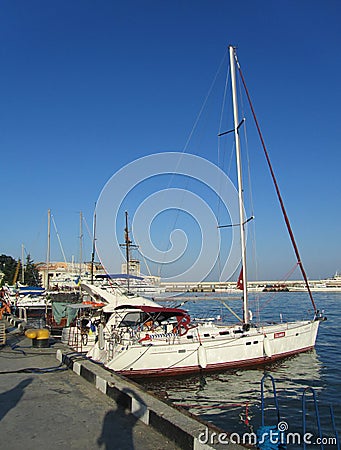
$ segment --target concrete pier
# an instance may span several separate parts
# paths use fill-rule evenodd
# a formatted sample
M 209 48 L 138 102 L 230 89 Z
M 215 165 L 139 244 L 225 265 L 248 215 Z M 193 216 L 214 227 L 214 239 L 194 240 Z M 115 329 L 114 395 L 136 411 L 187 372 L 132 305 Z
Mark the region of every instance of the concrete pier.
M 0 449 L 13 450 L 61 449 L 90 450 L 98 449 L 175 450 L 179 449 L 198 450 L 219 449 L 226 448 L 226 444 L 219 444 L 214 436 L 224 435 L 224 431 L 196 418 L 188 413 L 175 408 L 147 392 L 139 385 L 125 378 L 112 373 L 58 342 L 51 340 L 49 348 L 33 348 L 31 340 L 24 336 L 25 324 L 11 317 L 6 323 L 6 345 L 0 349 Z M 234 450 L 245 449 L 241 446 L 229 443 L 228 447 Z M 210 437 L 210 442 L 203 442 L 203 435 Z

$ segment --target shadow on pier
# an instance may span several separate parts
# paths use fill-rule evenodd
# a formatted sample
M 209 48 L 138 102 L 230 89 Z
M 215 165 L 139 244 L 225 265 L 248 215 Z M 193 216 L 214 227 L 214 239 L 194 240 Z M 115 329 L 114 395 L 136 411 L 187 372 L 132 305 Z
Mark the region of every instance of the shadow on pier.
M 117 409 L 108 411 L 105 416 L 103 422 L 102 432 L 97 441 L 98 445 L 106 450 L 115 450 L 119 448 L 123 450 L 134 449 L 133 433 L 133 429 L 137 421 L 141 418 L 145 411 L 146 406 L 141 398 L 134 392 L 130 389 L 124 389 L 124 391 L 115 396 L 115 400 L 117 405 Z M 132 414 L 132 403 L 133 399 L 138 407 Z
M 33 378 L 28 378 L 19 383 L 13 388 L 5 392 L 0 394 L 0 421 L 4 418 L 6 414 L 18 404 L 22 397 L 24 393 L 25 389 L 33 380 Z

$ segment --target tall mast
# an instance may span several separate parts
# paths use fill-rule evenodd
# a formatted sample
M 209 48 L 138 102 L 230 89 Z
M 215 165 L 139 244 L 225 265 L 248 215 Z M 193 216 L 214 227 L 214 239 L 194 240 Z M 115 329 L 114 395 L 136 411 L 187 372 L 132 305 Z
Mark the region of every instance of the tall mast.
M 47 249 L 46 270 L 46 279 L 45 284 L 47 291 L 49 288 L 49 274 L 50 256 L 50 238 L 51 220 L 51 211 L 52 210 L 48 209 L 48 228 L 47 232 L 48 236 Z
M 22 244 L 22 268 L 21 279 L 23 285 L 25 281 L 25 272 L 24 255 L 24 244 Z
M 129 212 L 125 211 L 125 222 L 124 239 L 125 243 L 124 244 L 120 244 L 121 247 L 125 247 L 126 253 L 126 266 L 127 282 L 127 286 L 128 294 L 130 291 L 130 252 L 131 248 L 137 248 L 137 246 L 133 244 L 132 243 L 129 236 L 128 217 L 128 213 Z
M 79 276 L 81 280 L 82 270 L 82 262 L 83 254 L 82 256 L 83 251 L 82 247 L 83 235 L 82 224 L 83 220 L 82 211 L 80 211 L 80 240 L 79 257 Z
M 91 261 L 91 284 L 93 284 L 94 270 L 95 251 L 96 247 L 96 206 L 95 209 L 93 221 L 93 237 Z
M 130 291 L 130 246 L 131 242 L 129 238 L 128 218 L 128 213 L 129 212 L 125 211 L 125 238 L 126 258 L 126 264 L 127 280 L 127 284 L 128 294 Z
M 246 250 L 245 227 L 244 207 L 243 190 L 242 167 L 240 144 L 239 134 L 238 129 L 239 125 L 236 81 L 235 58 L 235 49 L 233 46 L 229 46 L 230 65 L 231 69 L 232 93 L 233 106 L 234 126 L 234 130 L 236 150 L 236 161 L 237 167 L 238 189 L 239 210 L 240 226 L 240 235 L 241 253 L 242 265 L 243 287 L 243 321 L 246 325 L 249 321 L 248 306 L 247 276 L 246 263 Z

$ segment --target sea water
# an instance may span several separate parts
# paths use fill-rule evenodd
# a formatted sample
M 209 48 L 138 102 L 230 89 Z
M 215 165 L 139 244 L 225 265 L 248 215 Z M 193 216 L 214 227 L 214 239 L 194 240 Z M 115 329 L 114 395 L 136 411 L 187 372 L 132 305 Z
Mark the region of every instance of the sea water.
M 242 437 L 244 433 L 256 432 L 261 424 L 261 380 L 264 374 L 269 374 L 274 378 L 281 422 L 285 422 L 288 433 L 297 433 L 301 436 L 292 439 L 296 441 L 287 447 L 294 449 L 303 448 L 303 429 L 302 398 L 305 388 L 313 388 L 316 396 L 321 427 L 324 437 L 334 437 L 335 433 L 333 428 L 330 408 L 332 404 L 334 421 L 341 438 L 341 381 L 340 377 L 341 361 L 341 293 L 314 293 L 314 298 L 317 308 L 323 311 L 328 320 L 321 322 L 315 349 L 261 368 L 238 370 L 230 370 L 218 373 L 188 377 L 146 380 L 140 381 L 142 385 L 171 402 L 212 423 L 227 431 Z M 313 308 L 306 293 L 280 292 L 254 294 L 250 296 L 250 307 L 253 312 L 253 321 L 257 323 L 259 315 L 261 321 L 287 321 L 313 317 Z M 192 316 L 218 317 L 223 321 L 228 319 L 228 310 L 217 302 L 200 302 L 192 304 L 187 303 L 181 307 L 189 310 Z M 306 430 L 313 436 L 308 438 L 308 443 L 319 437 L 312 391 L 308 390 L 305 395 L 306 403 Z M 264 396 L 265 402 L 264 419 L 265 425 L 278 425 L 271 383 L 267 380 L 264 384 Z M 229 305 L 239 312 L 241 300 L 230 300 Z M 208 294 L 194 294 L 201 299 Z M 323 448 L 337 448 L 334 444 Z M 311 448 L 321 448 L 315 445 Z

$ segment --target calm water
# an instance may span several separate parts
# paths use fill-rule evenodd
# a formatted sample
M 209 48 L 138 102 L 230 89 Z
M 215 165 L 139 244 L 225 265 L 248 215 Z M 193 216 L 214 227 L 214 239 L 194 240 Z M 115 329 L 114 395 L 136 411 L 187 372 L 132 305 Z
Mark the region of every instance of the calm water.
M 281 419 L 288 423 L 290 432 L 302 432 L 302 392 L 307 387 L 313 387 L 317 396 L 323 434 L 327 436 L 334 436 L 330 415 L 329 404 L 333 405 L 336 427 L 341 436 L 341 382 L 340 378 L 341 360 L 340 350 L 341 340 L 341 293 L 316 293 L 314 298 L 318 308 L 324 311 L 328 320 L 321 323 L 315 350 L 292 357 L 274 365 L 259 369 L 226 371 L 222 373 L 210 374 L 203 377 L 195 376 L 179 379 L 145 380 L 141 382 L 146 388 L 167 398 L 172 402 L 187 409 L 192 413 L 230 432 L 244 433 L 256 430 L 260 424 L 260 382 L 264 373 L 270 373 L 275 379 Z M 283 320 L 299 319 L 312 317 L 312 308 L 306 293 L 263 293 L 250 299 L 250 305 L 256 323 L 258 309 L 262 321 L 269 320 L 279 321 L 281 311 Z M 217 303 L 198 302 L 192 305 L 188 304 L 182 306 L 189 310 L 192 316 L 201 316 L 214 317 L 220 314 L 224 320 L 230 314 Z M 273 407 L 273 396 L 268 381 L 265 385 L 266 412 L 265 421 L 266 425 L 276 424 Z M 317 436 L 316 424 L 312 399 L 310 394 L 307 398 L 307 430 Z M 232 300 L 229 304 L 238 312 L 238 302 Z M 245 423 L 246 411 L 250 418 L 249 425 Z M 290 448 L 302 448 L 302 446 L 291 445 Z

